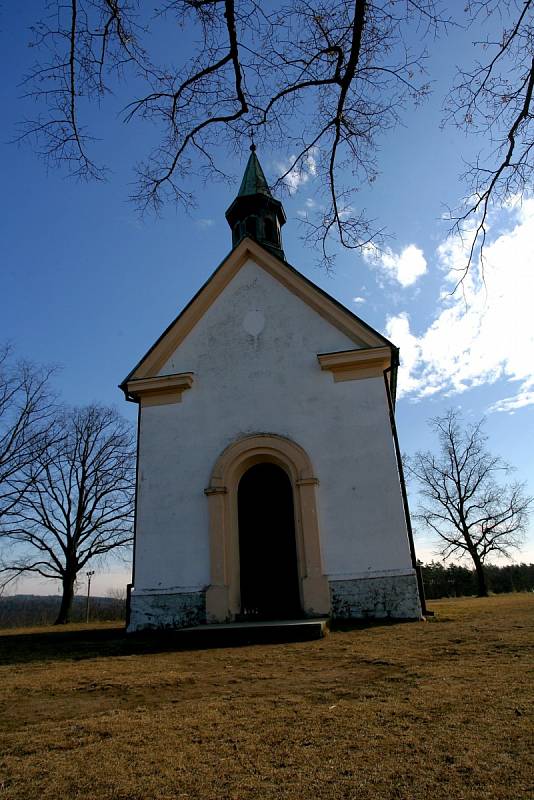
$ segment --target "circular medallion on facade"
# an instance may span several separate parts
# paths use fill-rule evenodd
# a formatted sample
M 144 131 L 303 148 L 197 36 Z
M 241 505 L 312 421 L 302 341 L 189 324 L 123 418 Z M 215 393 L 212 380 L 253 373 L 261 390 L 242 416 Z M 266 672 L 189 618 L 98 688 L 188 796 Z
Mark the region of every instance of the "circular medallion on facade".
M 254 337 L 259 335 L 265 326 L 265 317 L 262 311 L 258 309 L 248 311 L 245 316 L 242 324 L 245 331 Z

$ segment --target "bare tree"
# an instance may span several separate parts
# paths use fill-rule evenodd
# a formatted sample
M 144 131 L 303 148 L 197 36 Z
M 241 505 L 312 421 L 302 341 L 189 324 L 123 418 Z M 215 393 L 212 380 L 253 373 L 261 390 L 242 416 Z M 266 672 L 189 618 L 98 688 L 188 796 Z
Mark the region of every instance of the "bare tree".
M 50 377 L 54 368 L 38 367 L 26 361 L 15 361 L 11 347 L 3 344 L 0 348 L 0 520 L 15 507 L 28 488 L 29 483 L 28 470 L 36 459 L 43 455 L 54 436 L 54 394 L 50 385 Z
M 454 229 L 462 234 L 467 232 L 471 243 L 468 260 L 464 270 L 464 277 L 472 262 L 478 247 L 482 256 L 489 221 L 488 216 L 493 205 L 500 206 L 531 189 L 534 170 L 533 150 L 534 146 L 534 0 L 470 0 L 465 7 L 469 22 L 480 38 L 474 42 L 481 54 L 472 67 L 458 70 L 455 82 L 447 101 L 447 119 L 468 132 L 480 134 L 483 145 L 476 160 L 468 164 L 463 177 L 467 185 L 468 195 L 463 209 L 452 215 L 455 224 Z M 483 36 L 485 24 L 495 24 L 496 19 L 501 34 L 498 38 Z
M 112 409 L 95 406 L 63 411 L 57 423 L 64 436 L 54 442 L 25 470 L 31 485 L 14 509 L 8 514 L 0 531 L 0 537 L 10 548 L 9 561 L 0 569 L 5 583 L 27 573 L 62 581 L 62 601 L 56 624 L 68 622 L 77 574 L 90 562 L 131 544 L 133 533 L 133 515 L 135 463 L 134 433 L 131 426 Z
M 286 186 L 311 172 L 318 177 L 324 189 L 324 203 L 317 217 L 308 219 L 308 237 L 321 245 L 326 264 L 331 260 L 326 244 L 332 235 L 347 248 L 360 248 L 381 233 L 363 209 L 355 209 L 355 190 L 377 176 L 376 141 L 381 132 L 396 125 L 407 100 L 420 101 L 429 90 L 423 72 L 424 50 L 413 52 L 407 43 L 413 28 L 421 41 L 447 23 L 434 0 L 287 0 L 268 4 L 255 0 L 164 0 L 159 12 L 150 17 L 129 0 L 51 0 L 46 5 L 49 14 L 34 26 L 34 42 L 39 59 L 26 78 L 27 94 L 42 112 L 24 124 L 20 138 L 32 138 L 47 163 L 65 165 L 70 174 L 83 179 L 103 177 L 106 169 L 91 156 L 91 135 L 82 121 L 88 100 L 100 100 L 116 88 L 116 76 L 129 76 L 132 96 L 125 108 L 125 121 L 142 120 L 156 124 L 160 139 L 138 167 L 133 199 L 140 209 L 157 208 L 168 198 L 190 208 L 193 198 L 189 181 L 192 174 L 209 180 L 228 177 L 222 165 L 224 152 L 241 146 L 252 136 L 270 148 L 285 150 L 286 164 L 276 184 Z M 182 62 L 160 63 L 161 55 L 148 48 L 148 32 L 155 33 L 159 46 L 181 30 L 187 31 L 187 55 Z M 176 59 L 175 40 L 171 49 Z
M 488 596 L 483 564 L 489 554 L 496 553 L 506 556 L 521 544 L 528 520 L 529 511 L 534 499 L 526 495 L 524 483 L 502 483 L 497 478 L 509 476 L 511 468 L 500 458 L 492 455 L 486 448 L 487 437 L 482 433 L 483 422 L 463 428 L 460 413 L 451 409 L 445 416 L 431 420 L 430 425 L 438 436 L 439 451 L 437 455 L 429 451 L 417 453 L 406 461 L 407 473 L 418 481 L 421 503 L 415 518 L 427 530 L 436 535 L 441 543 L 441 556 L 446 559 L 456 555 L 467 556 L 472 560 L 476 571 L 479 596 Z

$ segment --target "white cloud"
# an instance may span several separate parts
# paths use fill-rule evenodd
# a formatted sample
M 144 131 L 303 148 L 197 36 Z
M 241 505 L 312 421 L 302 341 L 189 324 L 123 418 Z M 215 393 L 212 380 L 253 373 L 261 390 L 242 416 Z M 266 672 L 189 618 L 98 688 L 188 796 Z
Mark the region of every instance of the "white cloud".
M 315 210 L 315 209 L 319 208 L 318 204 L 313 198 L 309 197 L 304 201 L 304 207 L 298 210 L 297 211 L 297 215 L 302 219 L 307 220 L 310 212 Z
M 279 162 L 276 166 L 281 175 L 285 176 L 283 180 L 287 187 L 291 195 L 295 194 L 301 186 L 307 183 L 311 177 L 315 176 L 317 172 L 316 151 L 314 147 L 300 162 L 288 172 L 289 168 L 296 158 L 296 154 L 289 156 L 287 163 Z M 309 209 L 313 207 L 313 201 L 310 198 L 305 202 Z
M 353 298 L 353 303 L 358 304 L 363 304 L 366 302 L 366 298 L 365 298 L 361 296 L 357 296 Z
M 204 228 L 212 227 L 215 223 L 214 219 L 208 218 L 199 218 L 196 222 L 199 227 Z
M 395 344 L 400 347 L 401 359 L 401 365 L 399 387 L 399 395 L 420 391 L 420 380 L 415 375 L 416 371 L 422 360 L 422 349 L 419 339 L 411 333 L 409 316 L 405 311 L 396 316 L 388 319 L 386 326 L 387 337 Z
M 407 245 L 398 255 L 389 247 L 379 250 L 374 244 L 367 244 L 362 249 L 362 255 L 367 262 L 377 266 L 387 275 L 405 287 L 412 285 L 422 275 L 427 272 L 427 263 L 423 251 L 414 244 Z
M 474 264 L 461 287 L 452 295 L 450 294 L 466 264 L 468 237 L 464 244 L 457 238 L 447 240 L 438 247 L 437 256 L 446 273 L 446 284 L 440 298 L 440 307 L 431 325 L 420 335 L 415 335 L 411 328 L 409 315 L 404 312 L 387 320 L 387 335 L 400 347 L 402 367 L 399 376 L 400 394 L 420 398 L 439 392 L 447 394 L 460 393 L 472 387 L 492 383 L 501 378 L 519 383 L 516 394 L 493 404 L 488 411 L 511 411 L 534 402 L 534 329 L 532 307 L 534 292 L 534 270 L 531 263 L 534 250 L 534 199 L 527 199 L 521 206 L 513 205 L 502 215 L 508 227 L 492 237 L 485 248 L 484 275 Z
M 534 391 L 529 391 L 528 388 L 525 388 L 518 392 L 515 396 L 504 398 L 489 407 L 487 412 L 503 411 L 512 413 L 517 409 L 525 406 L 534 404 Z

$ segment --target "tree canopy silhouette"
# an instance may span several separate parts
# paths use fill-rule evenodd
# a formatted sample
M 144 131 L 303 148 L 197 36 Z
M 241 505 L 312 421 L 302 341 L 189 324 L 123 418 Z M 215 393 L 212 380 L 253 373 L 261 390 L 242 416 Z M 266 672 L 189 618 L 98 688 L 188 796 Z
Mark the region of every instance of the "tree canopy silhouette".
M 467 168 L 467 203 L 452 216 L 457 229 L 469 230 L 473 243 L 468 268 L 477 246 L 484 243 L 488 213 L 493 200 L 502 203 L 527 187 L 532 176 L 534 60 L 532 56 L 532 0 L 470 0 L 461 11 L 436 0 L 288 0 L 266 4 L 255 0 L 165 0 L 155 14 L 133 0 L 43 0 L 43 16 L 32 29 L 37 61 L 25 79 L 27 95 L 37 102 L 38 114 L 23 124 L 20 139 L 31 138 L 47 164 L 62 165 L 70 175 L 83 179 L 104 179 L 107 169 L 93 157 L 92 133 L 84 120 L 88 101 L 98 102 L 117 88 L 116 77 L 124 77 L 130 97 L 122 111 L 125 121 L 142 120 L 156 130 L 157 142 L 136 167 L 136 182 L 132 197 L 139 209 L 158 208 L 168 200 L 190 207 L 195 198 L 190 178 L 225 178 L 224 153 L 243 145 L 253 135 L 258 143 L 286 154 L 286 167 L 276 181 L 279 186 L 311 173 L 317 177 L 324 200 L 306 221 L 307 238 L 321 249 L 326 265 L 332 260 L 331 240 L 353 249 L 380 242 L 382 229 L 356 201 L 357 186 L 373 182 L 378 172 L 377 138 L 383 131 L 395 127 L 407 102 L 420 102 L 431 88 L 424 71 L 425 45 L 454 25 L 472 25 L 477 32 L 500 15 L 502 36 L 477 39 L 482 58 L 460 70 L 447 102 L 447 120 L 490 138 L 494 146 Z M 161 44 L 162 38 L 171 45 L 172 58 Z

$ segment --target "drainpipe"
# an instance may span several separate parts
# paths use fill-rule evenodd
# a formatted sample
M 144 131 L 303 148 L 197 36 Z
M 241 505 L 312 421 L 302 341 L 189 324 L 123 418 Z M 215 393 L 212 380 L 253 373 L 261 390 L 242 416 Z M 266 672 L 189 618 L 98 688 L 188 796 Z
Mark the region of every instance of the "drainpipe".
M 126 389 L 126 380 L 118 387 L 124 392 L 125 398 L 128 402 L 137 403 L 138 407 L 137 416 L 136 455 L 135 480 L 134 503 L 133 534 L 132 561 L 132 575 L 131 582 L 127 584 L 126 615 L 126 630 L 130 622 L 131 596 L 132 590 L 135 586 L 136 549 L 137 545 L 138 492 L 139 476 L 140 433 L 141 425 L 141 404 L 139 399 L 129 394 Z
M 383 374 L 388 402 L 389 417 L 394 444 L 401 489 L 404 512 L 408 536 L 412 565 L 416 573 L 419 597 L 423 616 L 433 616 L 433 612 L 427 609 L 421 568 L 418 564 L 415 549 L 404 473 L 395 419 L 394 408 L 396 389 L 396 381 L 399 362 L 399 349 L 392 347 L 391 365 L 385 369 Z M 388 379 L 388 373 L 391 379 L 391 385 Z

